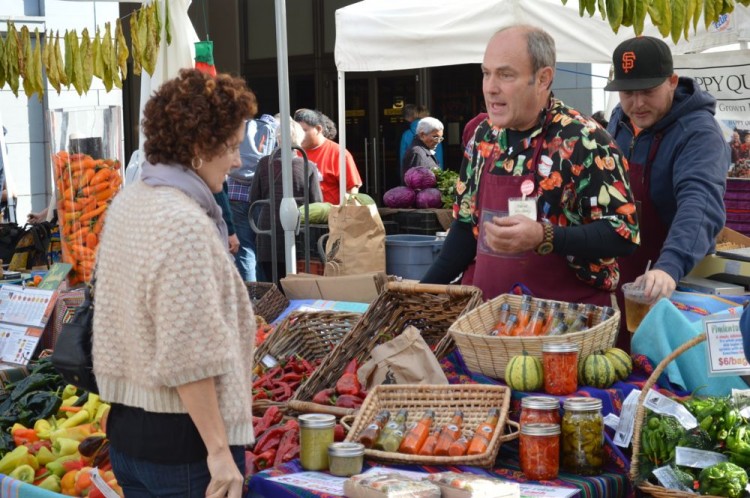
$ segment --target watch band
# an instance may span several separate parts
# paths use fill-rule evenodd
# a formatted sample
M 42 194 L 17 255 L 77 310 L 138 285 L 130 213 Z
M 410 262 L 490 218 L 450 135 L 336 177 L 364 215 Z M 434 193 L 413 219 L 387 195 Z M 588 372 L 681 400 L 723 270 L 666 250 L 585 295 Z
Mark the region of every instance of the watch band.
M 549 254 L 553 251 L 553 247 L 554 229 L 552 224 L 548 222 L 542 223 L 544 233 L 542 242 L 535 248 L 535 252 L 540 255 L 545 255 Z

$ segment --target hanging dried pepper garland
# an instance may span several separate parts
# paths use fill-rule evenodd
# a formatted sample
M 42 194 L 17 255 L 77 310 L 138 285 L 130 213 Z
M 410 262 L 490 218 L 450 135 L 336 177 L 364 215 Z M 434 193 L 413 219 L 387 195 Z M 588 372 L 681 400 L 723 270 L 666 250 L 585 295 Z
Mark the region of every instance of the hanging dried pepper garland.
M 89 92 L 94 77 L 101 79 L 107 92 L 114 87 L 122 88 L 122 81 L 126 79 L 128 71 L 127 65 L 128 57 L 132 59 L 134 74 L 140 75 L 142 68 L 151 76 L 155 69 L 163 24 L 167 43 L 171 44 L 169 0 L 165 0 L 163 19 L 156 0 L 133 12 L 130 19 L 131 43 L 129 48 L 124 35 L 121 20 L 116 20 L 113 37 L 111 23 L 107 22 L 102 33 L 97 26 L 93 41 L 87 28 L 82 29 L 80 37 L 75 30 L 66 30 L 61 39 L 59 31 L 46 33 L 41 37 L 38 28 L 34 31 L 33 41 L 28 27 L 22 26 L 19 32 L 12 21 L 7 21 L 7 34 L 5 38 L 0 37 L 0 89 L 7 83 L 16 97 L 22 81 L 23 91 L 29 99 L 35 92 L 41 101 L 46 87 L 43 75 L 43 69 L 51 87 L 59 94 L 63 88 L 68 89 L 72 86 L 79 95 Z

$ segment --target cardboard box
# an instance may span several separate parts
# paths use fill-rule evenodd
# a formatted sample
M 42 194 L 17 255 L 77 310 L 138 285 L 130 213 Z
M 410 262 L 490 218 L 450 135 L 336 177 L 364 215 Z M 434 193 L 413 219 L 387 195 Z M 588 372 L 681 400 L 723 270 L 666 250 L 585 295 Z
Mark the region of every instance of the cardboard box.
M 735 275 L 750 275 L 750 262 L 727 259 L 714 254 L 710 254 L 697 264 L 688 275 L 694 277 L 705 278 L 720 273 L 727 273 Z M 716 239 L 717 244 L 725 243 L 729 242 L 744 247 L 750 247 L 750 238 L 740 233 L 725 227 L 719 234 Z
M 384 272 L 371 272 L 357 275 L 330 277 L 302 273 L 289 275 L 279 281 L 288 299 L 321 299 L 325 300 L 369 303 L 375 300 L 384 288 L 388 278 Z

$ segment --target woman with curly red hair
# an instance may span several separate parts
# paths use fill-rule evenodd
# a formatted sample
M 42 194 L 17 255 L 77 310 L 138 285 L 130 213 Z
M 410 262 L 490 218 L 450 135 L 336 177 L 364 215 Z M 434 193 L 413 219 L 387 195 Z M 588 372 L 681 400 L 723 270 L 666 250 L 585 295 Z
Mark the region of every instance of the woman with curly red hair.
M 251 380 L 255 321 L 246 288 L 228 251 L 226 224 L 212 194 L 220 191 L 227 173 L 240 165 L 239 147 L 243 139 L 245 121 L 257 111 L 256 98 L 241 79 L 226 75 L 210 76 L 195 70 L 182 70 L 177 78 L 165 82 L 146 104 L 142 125 L 146 140 L 142 180 L 119 193 L 109 208 L 97 258 L 93 358 L 101 398 L 112 403 L 107 430 L 111 444 L 110 455 L 116 477 L 127 497 L 241 497 L 244 468 L 244 446 L 252 443 Z

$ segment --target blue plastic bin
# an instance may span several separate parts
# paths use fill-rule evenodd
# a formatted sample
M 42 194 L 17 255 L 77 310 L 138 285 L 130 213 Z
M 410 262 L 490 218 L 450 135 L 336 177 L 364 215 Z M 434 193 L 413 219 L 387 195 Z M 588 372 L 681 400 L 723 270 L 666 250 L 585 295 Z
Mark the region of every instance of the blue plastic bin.
M 438 256 L 442 247 L 443 239 L 435 236 L 423 235 L 399 234 L 399 235 L 386 235 L 386 270 L 388 275 L 396 275 L 407 279 L 420 280 Z

